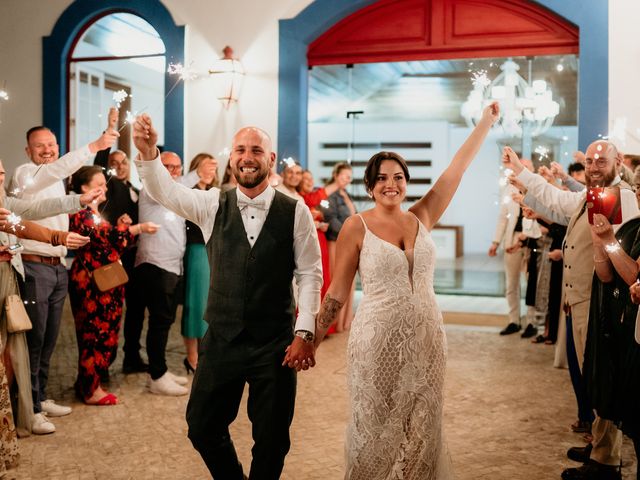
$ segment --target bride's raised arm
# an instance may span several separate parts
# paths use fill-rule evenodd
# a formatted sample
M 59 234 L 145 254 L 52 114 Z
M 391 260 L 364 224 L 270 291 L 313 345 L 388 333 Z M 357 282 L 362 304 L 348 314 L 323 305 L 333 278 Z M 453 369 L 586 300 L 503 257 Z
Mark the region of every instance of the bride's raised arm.
M 459 185 L 463 175 L 480 148 L 490 129 L 499 117 L 499 106 L 498 102 L 493 102 L 483 110 L 481 119 L 464 143 L 456 153 L 449 165 L 439 178 L 433 187 L 418 201 L 410 209 L 430 231 L 435 225 L 448 206 Z

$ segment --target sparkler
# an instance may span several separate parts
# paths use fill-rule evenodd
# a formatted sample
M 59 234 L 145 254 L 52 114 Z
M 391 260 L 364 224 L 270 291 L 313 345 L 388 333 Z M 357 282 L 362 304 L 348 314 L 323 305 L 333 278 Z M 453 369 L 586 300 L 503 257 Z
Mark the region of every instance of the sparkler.
M 286 157 L 288 158 L 285 158 L 281 161 L 287 166 L 284 168 L 290 168 L 296 165 L 295 160 L 291 157 Z
M 12 212 L 7 217 L 7 223 L 9 224 L 12 231 L 15 232 L 19 229 L 24 229 L 25 227 L 20 224 L 22 220 L 20 216 Z
M 535 148 L 534 152 L 538 154 L 541 160 L 545 158 L 548 158 L 549 150 L 549 149 L 541 145 L 540 145 Z
M 0 89 L 0 99 L 7 101 L 9 100 L 9 96 L 7 91 L 3 89 Z
M 113 100 L 116 105 L 116 106 L 119 110 L 122 102 L 129 96 L 127 92 L 125 90 L 121 89 L 113 93 Z
M 329 208 L 329 204 L 328 200 L 321 200 L 319 204 L 321 207 L 325 208 Z

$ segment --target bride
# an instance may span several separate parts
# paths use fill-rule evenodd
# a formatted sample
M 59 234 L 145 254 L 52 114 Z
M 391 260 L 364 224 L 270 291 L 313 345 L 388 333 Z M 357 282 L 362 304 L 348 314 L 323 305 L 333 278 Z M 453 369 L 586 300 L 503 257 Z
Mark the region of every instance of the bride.
M 337 241 L 335 273 L 318 315 L 316 329 L 317 347 L 348 297 L 355 274 L 359 269 L 364 293 L 351 328 L 347 357 L 351 411 L 346 440 L 346 478 L 352 480 L 404 479 L 439 480 L 447 477 L 448 464 L 442 444 L 442 422 L 443 388 L 446 358 L 446 339 L 433 288 L 435 248 L 430 232 L 449 204 L 466 170 L 499 115 L 499 104 L 493 103 L 483 110 L 481 119 L 434 186 L 406 212 L 401 210 L 410 176 L 405 160 L 394 152 L 381 152 L 370 158 L 365 171 L 364 183 L 375 204 L 372 209 L 351 217 L 345 222 Z

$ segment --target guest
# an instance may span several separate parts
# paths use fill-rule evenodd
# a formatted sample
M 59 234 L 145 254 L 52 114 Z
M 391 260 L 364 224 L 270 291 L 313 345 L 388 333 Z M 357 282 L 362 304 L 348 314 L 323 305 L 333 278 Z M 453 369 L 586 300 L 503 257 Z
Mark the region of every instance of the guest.
M 330 266 L 328 249 L 326 235 L 329 225 L 325 220 L 324 213 L 328 206 L 328 195 L 337 189 L 336 185 L 324 187 L 315 188 L 313 176 L 309 170 L 304 170 L 301 176 L 301 180 L 298 187 L 298 191 L 302 195 L 304 202 L 310 210 L 312 215 L 317 232 L 322 261 L 323 284 L 321 290 L 321 301 L 330 285 Z M 332 325 L 326 334 L 330 334 L 335 332 L 335 325 Z
M 287 163 L 282 172 L 282 183 L 276 186 L 275 189 L 297 201 L 304 202 L 303 198 L 298 191 L 302 176 L 302 167 L 296 162 L 290 162 L 292 163 Z
M 142 233 L 155 233 L 157 226 L 149 222 L 132 226 L 130 216 L 124 214 L 118 219 L 115 227 L 107 220 L 101 217 L 97 205 L 106 200 L 106 180 L 99 166 L 86 166 L 79 169 L 72 177 L 72 187 L 75 192 L 82 193 L 99 188 L 103 193 L 96 203 L 77 213 L 70 216 L 70 230 L 91 238 L 92 242 L 80 249 L 75 257 L 70 270 L 70 301 L 75 323 L 79 357 L 78 364 L 78 373 L 75 387 L 78 397 L 89 405 L 116 405 L 117 397 L 102 388 L 100 381 L 109 367 L 117 349 L 124 294 L 124 284 L 104 292 L 100 291 L 92 280 L 92 272 L 97 268 L 119 261 L 124 250 L 133 240 L 134 235 Z
M 186 248 L 184 258 L 184 271 L 185 287 L 184 302 L 182 314 L 181 331 L 186 349 L 186 356 L 184 363 L 187 374 L 195 371 L 198 361 L 198 351 L 199 343 L 206 332 L 208 325 L 204 319 L 210 278 L 210 271 L 208 257 L 202 232 L 196 224 L 187 220 L 185 224 L 186 228 Z M 200 190 L 208 190 L 218 185 L 217 172 L 217 161 L 212 155 L 205 153 L 200 153 L 192 159 L 189 168 L 189 172 L 197 171 L 202 165 L 204 161 L 210 161 L 210 166 L 206 173 L 201 176 L 198 182 L 193 188 Z
M 33 407 L 36 414 L 44 412 L 50 417 L 67 415 L 71 413 L 71 407 L 56 404 L 52 399 L 47 399 L 46 390 L 50 360 L 56 345 L 61 321 L 63 305 L 68 291 L 68 279 L 65 264 L 66 250 L 64 246 L 53 246 L 32 241 L 25 241 L 22 256 L 24 263 L 26 308 L 34 328 L 27 333 L 30 360 Z M 97 140 L 60 158 L 56 137 L 51 130 L 43 126 L 30 128 L 26 135 L 27 145 L 25 151 L 30 160 L 16 169 L 9 190 L 23 200 L 35 200 L 62 196 L 66 193 L 63 180 L 90 161 L 95 153 L 111 147 L 119 135 L 115 130 L 109 129 Z M 37 221 L 44 226 L 63 231 L 68 229 L 68 215 L 61 214 Z M 36 415 L 37 420 L 46 417 Z
M 134 271 L 129 286 L 133 292 L 131 297 L 136 302 L 132 309 L 128 306 L 125 318 L 125 335 L 123 371 L 128 372 L 143 371 L 144 366 L 140 353 L 140 339 L 144 316 L 139 314 L 149 309 L 149 319 L 146 342 L 149 365 L 148 389 L 153 394 L 176 396 L 189 394 L 185 385 L 189 382 L 186 377 L 176 375 L 169 371 L 166 362 L 166 348 L 169 331 L 175 319 L 177 307 L 177 289 L 183 273 L 183 259 L 186 246 L 185 220 L 164 207 L 142 188 L 139 201 L 139 217 L 142 222 L 150 221 L 162 226 L 157 235 L 150 236 L 146 234 L 140 235 Z M 175 152 L 162 152 L 161 161 L 173 180 L 189 188 L 193 188 L 210 164 L 206 159 L 197 170 L 182 176 L 182 161 Z
M 332 174 L 331 180 L 327 186 L 330 189 L 336 190 L 328 196 L 329 206 L 325 213 L 325 219 L 329 226 L 326 233 L 330 263 L 330 271 L 334 270 L 336 254 L 336 243 L 338 236 L 343 224 L 348 217 L 356 213 L 356 209 L 354 204 L 346 189 L 351 184 L 352 178 L 352 167 L 347 163 L 342 162 L 335 165 Z M 337 317 L 336 324 L 336 330 L 339 332 L 349 329 L 353 316 L 353 299 L 355 288 L 355 278 L 351 292 Z
M 231 164 L 230 159 L 227 163 L 220 188 L 221 192 L 225 192 L 237 186 L 237 181 L 231 170 Z
M 46 434 L 55 432 L 55 427 L 43 413 L 34 413 L 32 401 L 29 391 L 31 386 L 28 355 L 25 332 L 9 333 L 7 330 L 6 317 L 3 313 L 0 317 L 0 362 L 6 375 L 7 387 L 12 384 L 15 377 L 18 388 L 17 411 L 16 422 L 20 436 L 27 436 L 31 433 L 40 434 Z M 14 255 L 8 252 L 8 245 L 16 245 L 15 237 L 32 240 L 49 244 L 53 246 L 64 245 L 68 248 L 77 248 L 86 244 L 90 238 L 63 231 L 51 230 L 34 222 L 20 221 L 19 226 L 3 221 L 10 211 L 0 208 L 0 279 L 0 307 L 4 312 L 4 305 L 8 295 L 17 294 L 19 290 L 14 267 L 19 266 L 21 275 L 23 275 L 21 262 L 18 254 Z M 4 427 L 8 429 L 6 433 L 7 439 L 11 440 L 14 425 L 12 417 L 12 424 L 0 424 L 0 432 Z M 0 398 L 4 395 L 0 390 Z
M 640 272 L 640 242 L 638 238 L 640 231 L 640 218 L 633 218 L 619 227 L 616 234 L 605 216 L 596 214 L 593 218 L 592 232 L 595 273 L 593 284 L 587 341 L 584 363 L 584 377 L 591 401 L 599 417 L 614 421 L 633 441 L 636 454 L 637 478 L 640 478 L 640 369 L 640 326 L 638 318 L 638 304 L 640 300 L 640 285 L 637 280 Z

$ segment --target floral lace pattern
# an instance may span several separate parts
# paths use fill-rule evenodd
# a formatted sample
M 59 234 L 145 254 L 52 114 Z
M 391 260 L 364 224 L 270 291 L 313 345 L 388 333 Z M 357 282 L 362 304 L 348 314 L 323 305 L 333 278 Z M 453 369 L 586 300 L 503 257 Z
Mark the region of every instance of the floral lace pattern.
M 347 478 L 353 480 L 403 479 L 440 480 L 447 478 L 449 469 L 442 438 L 442 416 L 444 380 L 446 361 L 446 338 L 433 287 L 435 260 L 435 246 L 427 229 L 420 222 L 412 255 L 374 235 L 366 226 L 359 266 L 364 295 L 353 323 L 348 346 L 348 382 L 351 404 L 351 414 L 346 437 Z

